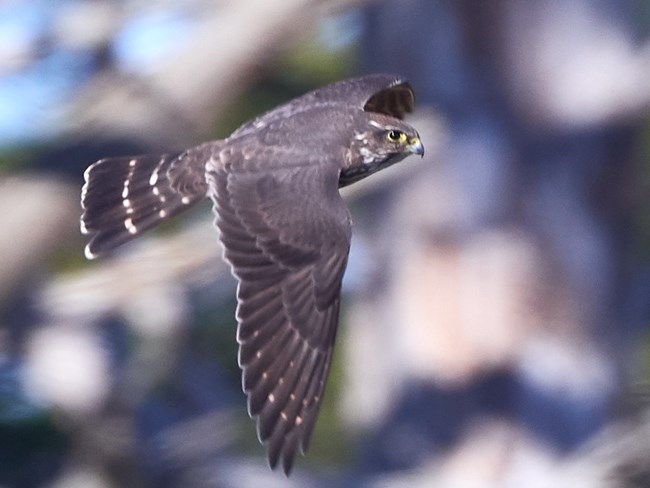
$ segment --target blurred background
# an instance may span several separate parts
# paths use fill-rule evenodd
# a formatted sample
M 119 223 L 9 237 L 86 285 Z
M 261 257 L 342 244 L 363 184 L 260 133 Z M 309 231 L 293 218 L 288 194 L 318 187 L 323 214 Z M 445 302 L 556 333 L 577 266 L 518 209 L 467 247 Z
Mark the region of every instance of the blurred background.
M 499 0 L 483 2 L 441 0 L 343 1 L 273 0 L 158 0 L 0 0 L 0 486 L 68 488 L 157 487 L 529 487 L 650 488 L 650 3 L 646 0 Z M 175 151 L 225 135 L 249 118 L 312 88 L 349 76 L 383 71 L 406 75 L 417 93 L 417 110 L 408 120 L 419 129 L 427 151 L 425 159 L 411 158 L 346 190 L 355 225 L 334 365 L 310 452 L 298 461 L 290 479 L 269 470 L 245 406 L 236 359 L 234 281 L 222 262 L 208 202 L 194 213 L 98 262 L 86 262 L 78 226 L 83 169 L 100 157 Z

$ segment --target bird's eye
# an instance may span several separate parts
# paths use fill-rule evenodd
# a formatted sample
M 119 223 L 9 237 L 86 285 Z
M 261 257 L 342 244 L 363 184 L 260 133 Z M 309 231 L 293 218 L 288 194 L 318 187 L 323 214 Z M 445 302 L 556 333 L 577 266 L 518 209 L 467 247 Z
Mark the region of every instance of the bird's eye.
M 404 132 L 397 130 L 389 130 L 386 135 L 387 140 L 391 142 L 402 142 L 406 141 L 406 135 Z

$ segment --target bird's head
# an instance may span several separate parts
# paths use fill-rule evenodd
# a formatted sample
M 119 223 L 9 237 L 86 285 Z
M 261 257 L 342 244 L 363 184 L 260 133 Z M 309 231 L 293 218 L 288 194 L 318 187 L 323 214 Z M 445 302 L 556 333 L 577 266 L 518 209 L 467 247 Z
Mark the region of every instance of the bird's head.
M 346 166 L 341 172 L 339 186 L 343 187 L 361 179 L 375 172 L 398 162 L 411 154 L 424 155 L 424 147 L 416 130 L 408 124 L 396 118 L 372 112 L 366 119 L 364 124 L 353 135 L 347 156 Z

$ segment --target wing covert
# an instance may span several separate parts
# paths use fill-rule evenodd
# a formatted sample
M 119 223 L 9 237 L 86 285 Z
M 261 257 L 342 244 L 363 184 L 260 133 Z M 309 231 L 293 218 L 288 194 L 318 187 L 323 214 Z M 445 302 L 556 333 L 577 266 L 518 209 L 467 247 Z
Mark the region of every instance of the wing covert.
M 339 105 L 347 108 L 356 107 L 360 110 L 380 113 L 402 119 L 406 113 L 410 113 L 414 109 L 415 97 L 413 89 L 405 78 L 394 74 L 372 74 L 364 76 L 343 80 L 309 92 L 248 122 L 235 131 L 230 137 L 233 138 L 252 133 L 275 121 L 287 118 L 306 109 L 310 109 L 327 106 L 331 107 Z

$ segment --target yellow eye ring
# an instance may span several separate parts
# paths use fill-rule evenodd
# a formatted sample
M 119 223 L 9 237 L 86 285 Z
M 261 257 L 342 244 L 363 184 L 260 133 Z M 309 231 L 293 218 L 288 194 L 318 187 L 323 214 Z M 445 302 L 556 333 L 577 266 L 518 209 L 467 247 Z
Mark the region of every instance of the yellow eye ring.
M 392 142 L 405 143 L 407 138 L 406 134 L 404 132 L 397 130 L 390 130 L 386 133 L 386 137 L 388 141 Z

